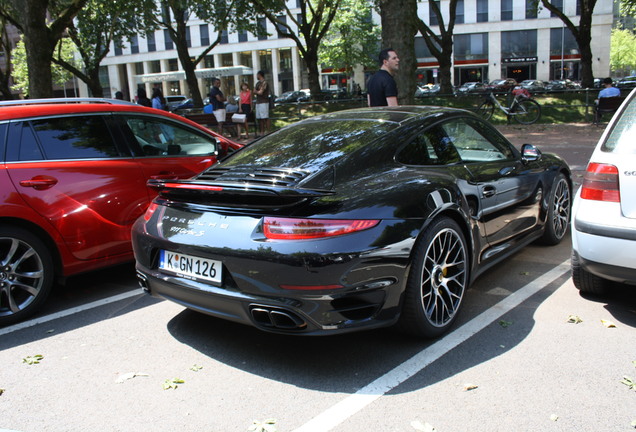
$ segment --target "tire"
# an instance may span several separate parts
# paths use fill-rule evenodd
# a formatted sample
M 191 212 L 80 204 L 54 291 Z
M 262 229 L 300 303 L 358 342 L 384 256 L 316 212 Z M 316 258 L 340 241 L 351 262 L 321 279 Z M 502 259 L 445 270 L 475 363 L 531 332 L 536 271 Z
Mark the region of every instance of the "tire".
M 599 277 L 589 272 L 582 267 L 578 253 L 573 250 L 571 258 L 571 274 L 573 282 L 576 288 L 582 293 L 596 295 L 601 295 L 606 293 L 611 283 L 607 280 Z
M 540 117 L 541 113 L 541 107 L 536 101 L 529 99 L 519 101 L 515 107 L 513 112 L 515 113 L 514 117 L 517 122 L 521 124 L 532 124 L 536 122 Z
M 28 231 L 18 227 L 0 227 L 0 325 L 4 326 L 24 319 L 36 312 L 42 305 L 51 291 L 54 279 L 54 268 L 50 251 L 40 239 Z
M 493 115 L 495 106 L 494 105 L 492 101 L 488 100 L 487 100 L 480 104 L 480 105 L 477 110 L 477 115 L 486 120 L 489 120 Z
M 448 218 L 438 218 L 428 227 L 414 246 L 413 260 L 407 282 L 402 309 L 398 325 L 402 331 L 419 337 L 432 338 L 442 335 L 451 327 L 456 318 L 469 282 L 468 250 L 463 233 L 456 222 Z
M 548 245 L 555 245 L 561 242 L 566 234 L 570 224 L 572 201 L 572 196 L 569 183 L 567 179 L 563 173 L 559 173 L 554 180 L 548 203 L 547 213 L 543 235 L 541 239 L 542 243 Z

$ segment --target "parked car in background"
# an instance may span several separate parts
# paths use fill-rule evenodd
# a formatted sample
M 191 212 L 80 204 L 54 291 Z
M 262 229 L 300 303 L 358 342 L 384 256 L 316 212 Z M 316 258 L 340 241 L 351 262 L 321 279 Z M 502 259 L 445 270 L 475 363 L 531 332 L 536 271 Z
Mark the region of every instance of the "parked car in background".
M 517 81 L 513 78 L 502 79 L 494 80 L 490 82 L 489 86 L 492 91 L 496 93 L 505 93 L 509 92 L 517 86 L 519 85 Z
M 417 336 L 436 337 L 449 330 L 458 315 L 466 289 L 478 275 L 536 239 L 552 245 L 561 242 L 569 227 L 571 186 L 570 169 L 560 157 L 542 153 L 530 143 L 517 150 L 492 126 L 469 111 L 431 106 L 404 106 L 347 110 L 312 117 L 272 133 L 242 149 L 190 180 L 151 180 L 159 195 L 133 229 L 133 241 L 140 284 L 151 294 L 169 299 L 194 310 L 253 326 L 266 331 L 293 334 L 325 334 L 394 325 Z
M 301 102 L 305 102 L 309 100 L 309 95 L 303 91 L 291 91 L 285 92 L 280 96 L 275 99 L 275 103 L 278 104 L 294 103 Z
M 617 82 L 614 85 L 622 91 L 630 91 L 635 88 L 636 88 L 636 76 L 629 76 L 621 79 Z
M 440 85 L 436 84 L 426 84 L 422 85 L 417 85 L 415 93 L 415 97 L 417 98 L 430 97 L 438 94 L 440 90 Z
M 150 179 L 175 179 L 189 178 L 214 164 L 218 158 L 241 146 L 197 124 L 176 115 L 126 102 L 106 99 L 45 99 L 1 102 L 0 108 L 0 325 L 6 325 L 28 317 L 43 304 L 55 281 L 79 273 L 132 260 L 130 229 L 136 218 L 143 214 L 156 193 L 145 184 Z
M 183 103 L 188 99 L 186 96 L 182 95 L 170 95 L 165 97 L 168 112 L 169 111 L 174 111 L 175 107 Z
M 483 93 L 489 90 L 489 87 L 487 83 L 477 82 L 468 82 L 463 84 L 457 88 L 457 94 L 462 95 L 472 93 Z
M 192 109 L 194 108 L 194 104 L 193 99 L 189 98 L 178 102 L 172 102 L 172 105 L 169 105 L 169 111 L 174 112 L 178 112 L 182 110 L 187 110 Z
M 581 185 L 574 200 L 572 224 L 572 253 L 571 266 L 574 285 L 583 293 L 601 294 L 615 282 L 625 284 L 636 285 L 636 126 L 636 92 L 632 91 L 610 122 L 592 154 Z
M 581 87 L 573 82 L 569 80 L 552 80 L 545 84 L 545 91 L 550 92 L 557 92 L 576 89 Z
M 519 85 L 527 90 L 532 93 L 541 93 L 546 91 L 545 84 L 543 81 L 537 80 L 523 80 Z

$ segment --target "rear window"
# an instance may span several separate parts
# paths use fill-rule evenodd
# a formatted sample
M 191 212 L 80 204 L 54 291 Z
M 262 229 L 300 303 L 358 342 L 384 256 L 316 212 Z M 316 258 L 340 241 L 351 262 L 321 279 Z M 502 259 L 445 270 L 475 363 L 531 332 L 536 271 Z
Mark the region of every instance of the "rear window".
M 289 126 L 264 138 L 239 152 L 224 162 L 224 166 L 232 166 L 256 164 L 262 166 L 303 169 L 311 171 L 320 168 L 367 145 L 393 128 L 397 125 L 390 122 L 355 120 L 330 120 L 313 122 L 310 120 Z
M 636 98 L 631 98 L 629 104 L 621 115 L 608 137 L 600 149 L 605 152 L 620 154 L 636 154 Z

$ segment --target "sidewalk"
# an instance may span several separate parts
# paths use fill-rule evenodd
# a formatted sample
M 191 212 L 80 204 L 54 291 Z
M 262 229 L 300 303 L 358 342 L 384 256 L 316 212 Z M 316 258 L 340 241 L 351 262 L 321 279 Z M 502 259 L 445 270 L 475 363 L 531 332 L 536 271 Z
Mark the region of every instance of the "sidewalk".
M 513 124 L 511 125 L 500 125 L 496 126 L 499 131 L 510 140 L 513 145 L 518 148 L 525 143 L 530 143 L 540 146 L 548 146 L 557 148 L 561 146 L 573 145 L 594 147 L 605 129 L 606 124 L 595 125 L 587 123 L 571 123 L 569 124 L 544 124 L 522 125 Z

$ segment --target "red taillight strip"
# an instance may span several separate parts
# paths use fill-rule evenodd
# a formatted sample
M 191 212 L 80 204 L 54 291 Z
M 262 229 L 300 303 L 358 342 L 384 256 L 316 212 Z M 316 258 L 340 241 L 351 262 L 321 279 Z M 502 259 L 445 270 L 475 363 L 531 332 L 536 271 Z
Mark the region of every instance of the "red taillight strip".
M 153 202 L 149 205 L 149 206 L 144 214 L 143 218 L 147 223 L 151 218 L 152 216 L 159 206 L 159 205 Z
M 196 190 L 213 191 L 223 191 L 223 187 L 195 184 L 173 183 L 164 183 L 163 186 L 167 188 L 186 189 Z
M 263 223 L 263 230 L 265 237 L 270 239 L 291 240 L 317 239 L 342 235 L 360 231 L 372 228 L 379 224 L 380 220 L 341 220 L 319 219 L 303 219 L 285 218 L 265 217 Z
M 613 165 L 590 162 L 588 166 L 584 177 L 581 192 L 581 199 L 611 202 L 620 202 L 620 195 L 618 171 L 617 167 Z
M 336 283 L 331 285 L 279 285 L 281 289 L 290 290 L 309 290 L 313 291 L 320 290 L 324 290 L 341 289 L 345 287 Z

